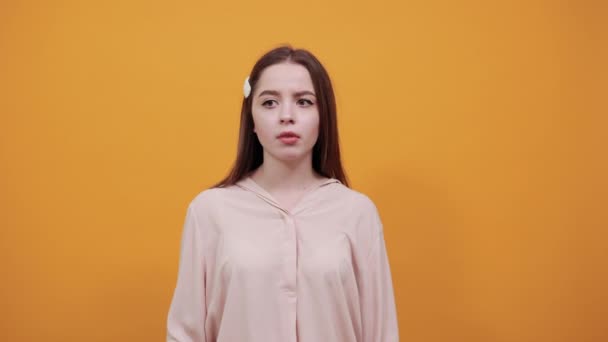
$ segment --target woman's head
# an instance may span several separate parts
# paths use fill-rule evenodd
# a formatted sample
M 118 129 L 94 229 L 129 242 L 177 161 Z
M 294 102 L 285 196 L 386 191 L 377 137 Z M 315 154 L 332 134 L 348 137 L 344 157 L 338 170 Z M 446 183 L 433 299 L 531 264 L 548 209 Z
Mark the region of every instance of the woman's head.
M 285 163 L 294 162 L 298 164 L 304 163 L 310 165 L 314 148 L 319 134 L 319 115 L 315 90 L 308 70 L 300 64 L 288 61 L 268 66 L 261 73 L 251 94 L 251 115 L 253 122 L 253 129 L 259 142 L 263 149 L 263 158 L 265 162 L 272 159 Z
M 297 159 L 311 157 L 313 169 L 322 176 L 335 178 L 349 186 L 341 164 L 335 98 L 329 75 L 317 58 L 305 49 L 294 49 L 289 46 L 282 46 L 266 53 L 255 64 L 249 76 L 251 92 L 242 102 L 240 130 L 236 162 L 229 175 L 215 186 L 225 186 L 234 184 L 261 165 L 265 156 L 287 161 Z M 288 131 L 293 132 L 300 137 L 296 139 L 277 139 L 280 134 Z

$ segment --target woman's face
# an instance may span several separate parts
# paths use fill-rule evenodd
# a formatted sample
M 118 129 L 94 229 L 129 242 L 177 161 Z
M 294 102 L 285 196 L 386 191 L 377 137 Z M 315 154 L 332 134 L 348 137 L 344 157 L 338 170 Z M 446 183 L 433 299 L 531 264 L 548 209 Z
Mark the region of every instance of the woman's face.
M 319 126 L 319 114 L 313 84 L 308 70 L 302 65 L 291 63 L 281 63 L 272 65 L 263 70 L 257 82 L 255 91 L 252 95 L 252 112 L 254 124 L 254 130 L 264 150 L 264 158 L 270 157 L 283 161 L 301 160 L 303 158 L 312 157 L 312 150 L 318 138 Z M 290 131 L 295 135 L 283 137 L 280 135 Z

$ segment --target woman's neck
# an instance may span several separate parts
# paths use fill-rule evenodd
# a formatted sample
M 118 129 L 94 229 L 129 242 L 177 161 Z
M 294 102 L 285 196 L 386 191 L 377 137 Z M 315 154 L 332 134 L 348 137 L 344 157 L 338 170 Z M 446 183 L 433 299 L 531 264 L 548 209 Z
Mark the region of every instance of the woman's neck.
M 304 158 L 300 160 L 287 163 L 265 156 L 264 161 L 260 167 L 254 171 L 250 176 L 255 182 L 270 192 L 279 192 L 304 191 L 321 181 L 324 177 L 316 173 L 312 167 L 312 162 L 311 158 Z

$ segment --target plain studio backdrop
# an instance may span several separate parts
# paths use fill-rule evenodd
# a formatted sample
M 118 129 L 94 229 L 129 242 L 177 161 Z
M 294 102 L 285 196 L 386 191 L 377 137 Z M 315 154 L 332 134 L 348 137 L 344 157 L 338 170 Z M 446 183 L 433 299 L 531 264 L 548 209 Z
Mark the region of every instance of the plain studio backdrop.
M 242 84 L 255 60 L 264 52 L 284 42 L 312 50 L 326 66 L 334 82 L 345 166 L 354 187 L 374 199 L 383 219 L 394 284 L 402 341 L 593 342 L 608 341 L 608 260 L 607 107 L 608 13 L 605 1 L 273 1 L 0 1 L 0 302 L 0 341 L 164 341 L 167 311 L 176 280 L 180 235 L 188 201 L 226 174 L 235 157 Z

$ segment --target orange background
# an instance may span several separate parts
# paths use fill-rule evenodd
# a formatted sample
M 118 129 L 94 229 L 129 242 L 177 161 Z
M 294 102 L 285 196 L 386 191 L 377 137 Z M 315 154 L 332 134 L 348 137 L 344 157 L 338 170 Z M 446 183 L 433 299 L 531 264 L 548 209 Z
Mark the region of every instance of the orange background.
M 225 175 L 235 157 L 242 84 L 257 57 L 283 42 L 310 49 L 327 66 L 336 87 L 344 162 L 354 188 L 369 195 L 378 205 L 385 227 L 403 341 L 608 341 L 608 200 L 606 136 L 607 41 L 605 1 L 397 1 L 387 2 L 317 1 L 297 2 L 273 1 L 5 1 L 0 2 L 0 256 L 2 264 L 0 334 L 1 341 L 164 341 L 166 316 L 176 279 L 180 234 L 188 202 L 199 192 Z

